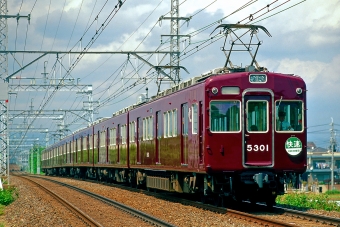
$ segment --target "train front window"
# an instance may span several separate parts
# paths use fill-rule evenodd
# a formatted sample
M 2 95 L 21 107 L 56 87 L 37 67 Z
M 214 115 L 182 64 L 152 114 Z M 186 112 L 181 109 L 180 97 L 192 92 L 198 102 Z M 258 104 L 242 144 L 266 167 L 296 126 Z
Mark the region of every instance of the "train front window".
M 282 132 L 293 131 L 303 131 L 303 122 L 304 124 L 303 115 L 303 102 L 301 101 L 283 101 L 280 100 L 276 101 L 275 115 L 276 123 L 276 131 Z
M 215 132 L 231 132 L 240 131 L 240 102 L 238 101 L 211 101 L 210 104 L 210 108 L 211 112 L 210 117 L 210 131 Z
M 248 101 L 247 104 L 247 131 L 250 132 L 264 132 L 268 131 L 268 102 L 266 101 L 261 101 L 258 100 L 254 101 Z

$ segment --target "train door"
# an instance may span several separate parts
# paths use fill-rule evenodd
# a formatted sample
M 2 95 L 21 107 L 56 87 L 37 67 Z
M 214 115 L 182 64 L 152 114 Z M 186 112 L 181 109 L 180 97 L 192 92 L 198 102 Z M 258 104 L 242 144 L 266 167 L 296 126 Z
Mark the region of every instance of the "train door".
M 97 142 L 96 140 L 97 146 L 97 152 L 96 150 L 97 156 L 97 163 L 101 162 L 100 161 L 100 152 L 101 140 L 101 136 L 102 136 L 100 131 L 98 129 L 97 134 Z
M 188 126 L 189 118 L 188 113 L 189 115 L 188 105 L 187 103 L 183 103 L 181 107 L 181 161 L 182 165 L 188 164 L 188 145 L 189 147 L 188 140 Z
M 105 141 L 106 145 L 105 144 L 106 149 L 105 147 L 106 153 L 106 163 L 109 163 L 109 152 L 110 136 L 110 130 L 108 127 L 106 130 L 106 137 Z
M 160 160 L 160 145 L 162 133 L 161 121 L 162 115 L 161 117 L 161 113 L 162 112 L 158 111 L 156 113 L 156 165 L 157 163 L 161 163 Z
M 75 158 L 74 156 L 75 161 L 73 162 L 77 163 L 78 161 L 78 148 L 79 150 L 78 145 L 79 139 L 76 139 L 75 144 Z
M 89 158 L 90 156 L 90 152 L 89 154 L 90 150 L 90 143 L 89 136 L 90 138 L 89 133 L 86 138 L 86 142 L 87 140 L 86 145 L 87 149 L 86 147 L 87 151 L 87 161 L 89 164 L 90 160 Z
M 81 136 L 81 140 L 80 145 L 81 149 L 80 147 L 80 155 L 81 155 L 80 159 L 80 163 L 83 163 L 84 154 L 83 156 L 84 148 L 83 144 L 84 142 L 84 138 L 85 137 Z
M 142 122 L 139 116 L 137 119 L 137 142 L 136 140 L 137 144 L 137 164 L 140 164 L 141 162 L 141 146 L 142 132 L 143 128 L 142 130 Z
M 116 142 L 117 146 L 117 163 L 121 162 L 120 161 L 120 147 L 121 135 L 120 130 L 121 132 L 120 125 L 119 123 L 117 126 L 117 138 L 116 136 L 117 140 L 117 144 Z
M 272 167 L 274 158 L 273 149 L 273 130 L 272 117 L 273 109 L 272 104 L 273 94 L 270 92 L 260 92 L 256 89 L 256 95 L 252 95 L 251 90 L 249 90 L 249 95 L 246 93 L 244 93 L 243 100 L 244 113 L 243 126 L 243 138 L 244 142 L 243 153 L 243 165 L 250 167 L 250 166 L 257 167 Z
M 199 117 L 198 115 L 199 123 L 199 129 L 198 127 L 199 133 L 199 164 L 203 164 L 203 105 L 201 100 L 199 103 Z

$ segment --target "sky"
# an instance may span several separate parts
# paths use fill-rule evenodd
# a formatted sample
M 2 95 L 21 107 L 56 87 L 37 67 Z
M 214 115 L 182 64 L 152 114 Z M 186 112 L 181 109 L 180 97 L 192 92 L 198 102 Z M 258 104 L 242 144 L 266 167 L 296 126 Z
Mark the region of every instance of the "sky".
M 191 18 L 189 22 L 180 21 L 180 34 L 186 35 L 180 39 L 181 59 L 180 63 L 188 72 L 181 70 L 180 75 L 182 81 L 223 66 L 225 61 L 225 55 L 221 50 L 223 39 L 211 39 L 218 31 L 211 34 L 220 23 L 249 23 L 250 14 L 254 24 L 265 26 L 273 37 L 268 37 L 261 29 L 257 36 L 262 42 L 257 55 L 257 62 L 271 71 L 300 75 L 306 82 L 308 91 L 307 106 L 308 141 L 312 141 L 319 147 L 329 147 L 331 123 L 333 119 L 335 130 L 340 131 L 340 28 L 340 2 L 336 0 L 267 0 L 251 0 L 234 1 L 212 0 L 181 0 L 179 8 L 179 17 Z M 12 0 L 7 2 L 8 15 L 20 15 L 19 21 L 15 18 L 7 19 L 8 27 L 8 51 L 30 51 L 61 52 L 86 50 L 93 51 L 151 51 L 160 50 L 169 51 L 168 36 L 161 36 L 170 34 L 170 20 L 159 20 L 160 16 L 170 17 L 171 0 L 149 0 L 139 1 L 125 0 L 119 8 L 117 0 L 104 1 L 68 0 L 53 1 L 41 0 Z M 80 56 L 75 54 L 49 54 L 35 61 L 42 54 L 32 53 L 15 53 L 8 56 L 8 75 L 12 74 L 26 65 L 31 64 L 14 75 L 15 79 L 10 79 L 10 85 L 25 85 L 33 83 L 31 78 L 35 78 L 35 84 L 44 84 L 42 73 L 46 72 L 48 84 L 53 78 L 64 78 L 66 83 L 71 84 L 92 85 L 93 100 L 101 104 L 94 118 L 111 116 L 114 112 L 137 102 L 138 95 L 145 92 L 147 87 L 149 97 L 157 94 L 157 85 L 155 80 L 158 76 L 155 70 L 133 56 L 124 54 L 85 54 Z M 88 100 L 88 96 L 74 92 L 53 92 L 53 87 L 47 92 L 18 92 L 9 96 L 9 111 L 30 110 L 54 110 L 58 109 L 69 110 L 82 109 Z M 27 119 L 26 123 L 35 128 L 48 128 L 50 132 L 57 131 L 61 121 L 36 117 Z M 169 55 L 159 54 L 139 54 L 153 65 L 166 65 L 169 61 Z M 77 116 L 68 113 L 64 119 L 64 124 L 72 131 L 87 125 L 86 120 L 81 120 L 69 125 Z M 45 134 L 41 133 L 32 135 L 27 131 L 11 135 L 20 140 L 23 135 L 30 139 L 39 138 L 40 143 L 44 143 Z M 234 65 L 249 65 L 249 58 L 237 55 L 233 60 Z M 13 126 L 24 124 L 23 119 L 12 113 Z M 169 84 L 162 84 L 161 89 L 169 88 Z M 339 132 L 335 138 L 340 141 Z M 30 20 L 26 19 L 30 13 Z

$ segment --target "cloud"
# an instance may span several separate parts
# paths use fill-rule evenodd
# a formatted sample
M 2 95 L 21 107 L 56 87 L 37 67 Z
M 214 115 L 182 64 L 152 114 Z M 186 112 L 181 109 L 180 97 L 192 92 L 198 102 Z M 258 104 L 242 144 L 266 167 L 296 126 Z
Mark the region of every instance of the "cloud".
M 297 42 L 301 39 L 306 44 L 312 46 L 321 46 L 327 44 L 338 43 L 340 33 L 338 28 L 340 27 L 340 2 L 337 0 L 328 0 L 326 5 L 323 0 L 314 0 L 312 1 L 304 1 L 300 4 L 286 11 L 277 15 L 266 21 L 272 34 L 280 34 L 291 41 Z M 294 4 L 301 1 L 293 1 Z
M 317 61 L 305 61 L 297 59 L 293 59 L 285 58 L 281 60 L 269 60 L 263 61 L 260 65 L 267 67 L 269 71 L 273 71 L 282 73 L 293 74 L 301 76 L 305 81 L 307 83 L 312 83 L 318 75 L 319 75 L 327 68 L 328 64 L 326 63 L 321 62 Z
M 70 10 L 79 8 L 82 4 L 82 0 L 71 0 L 73 1 L 69 1 L 66 5 L 64 10 L 66 11 L 66 12 Z
M 332 96 L 336 96 L 340 95 L 340 88 L 339 90 L 340 84 L 340 79 L 339 75 L 340 67 L 340 55 L 336 55 L 338 56 L 334 56 L 331 62 L 326 64 L 318 74 L 317 76 L 311 85 L 316 89 L 322 92 L 322 94 L 326 94 L 324 93 L 331 94 Z

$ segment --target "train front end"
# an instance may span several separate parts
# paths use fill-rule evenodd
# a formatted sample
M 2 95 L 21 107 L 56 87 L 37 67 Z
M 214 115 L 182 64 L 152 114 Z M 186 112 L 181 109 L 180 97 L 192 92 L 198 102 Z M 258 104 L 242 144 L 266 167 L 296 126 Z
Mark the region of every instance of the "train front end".
M 300 175 L 306 170 L 307 155 L 306 148 L 306 85 L 300 77 L 292 75 L 266 72 L 241 72 L 237 73 L 222 74 L 210 77 L 206 81 L 206 109 L 204 146 L 206 150 L 205 160 L 206 170 L 211 177 L 206 180 L 205 191 L 212 191 L 221 195 L 230 195 L 238 200 L 264 201 L 271 206 L 275 201 L 276 196 L 284 193 L 285 186 L 289 185 L 298 188 Z

